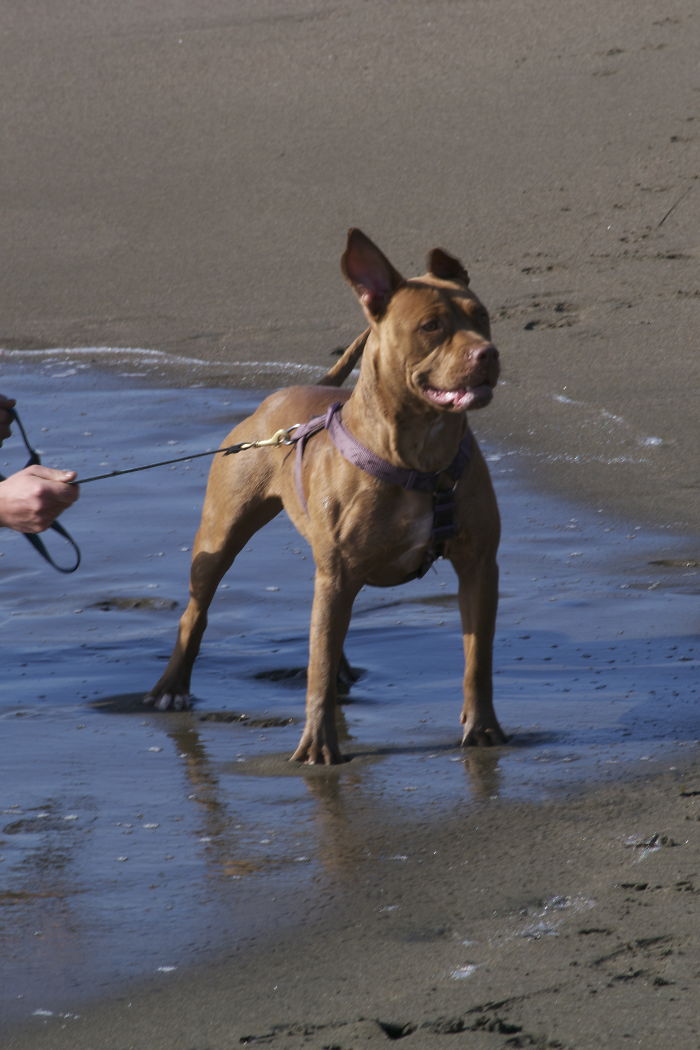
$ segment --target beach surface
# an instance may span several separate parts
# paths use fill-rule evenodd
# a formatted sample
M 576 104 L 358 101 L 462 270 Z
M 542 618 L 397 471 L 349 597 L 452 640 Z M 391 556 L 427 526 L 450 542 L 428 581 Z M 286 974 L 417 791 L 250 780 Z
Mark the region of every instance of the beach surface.
M 0 536 L 3 642 L 0 903 L 2 1043 L 16 1050 L 222 1050 L 245 1045 L 314 1050 L 386 1045 L 559 1048 L 697 1046 L 700 770 L 697 747 L 698 501 L 698 8 L 688 0 L 653 3 L 494 2 L 306 3 L 301 0 L 163 0 L 147 5 L 34 1 L 0 11 L 0 97 L 2 101 L 0 391 L 13 397 L 47 463 L 93 473 L 213 447 L 265 388 L 318 375 L 363 324 L 338 268 L 346 227 L 359 225 L 408 276 L 422 271 L 427 251 L 438 244 L 461 257 L 491 312 L 505 372 L 492 406 L 472 421 L 489 460 L 505 519 L 496 686 L 498 711 L 513 741 L 489 754 L 462 754 L 456 744 L 460 668 L 454 603 L 445 567 L 417 587 L 361 596 L 348 647 L 363 674 L 343 712 L 347 764 L 338 771 L 292 770 L 285 762 L 299 731 L 310 572 L 308 555 L 283 519 L 243 559 L 213 615 L 194 690 L 203 699 L 191 715 L 145 715 L 137 702 L 166 659 L 185 590 L 188 558 L 207 471 L 202 462 L 88 487 L 65 520 L 84 548 L 77 576 L 53 576 L 19 535 Z M 14 438 L 0 452 L 2 473 L 23 462 Z

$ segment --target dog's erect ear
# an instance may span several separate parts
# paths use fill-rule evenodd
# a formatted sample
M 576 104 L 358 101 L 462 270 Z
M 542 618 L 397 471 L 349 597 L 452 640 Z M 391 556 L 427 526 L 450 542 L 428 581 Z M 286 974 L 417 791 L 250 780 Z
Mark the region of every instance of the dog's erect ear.
M 370 322 L 378 319 L 384 314 L 391 298 L 399 287 L 405 283 L 404 279 L 371 240 L 357 228 L 349 229 L 346 249 L 341 260 L 341 270 L 354 289 Z
M 469 286 L 469 276 L 461 262 L 440 248 L 435 248 L 430 254 L 428 260 L 428 266 L 429 272 L 440 279 L 449 280 L 458 280 Z

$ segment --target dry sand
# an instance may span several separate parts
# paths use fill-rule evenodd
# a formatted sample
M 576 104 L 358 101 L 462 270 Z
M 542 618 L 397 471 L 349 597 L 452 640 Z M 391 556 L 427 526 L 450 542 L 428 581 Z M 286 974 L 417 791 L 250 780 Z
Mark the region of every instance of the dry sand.
M 698 533 L 697 428 L 697 61 L 700 15 L 693 0 L 573 3 L 569 0 L 316 3 L 311 0 L 162 0 L 144 5 L 27 0 L 0 12 L 2 312 L 0 346 L 17 347 L 105 345 L 152 347 L 205 360 L 326 362 L 329 348 L 348 342 L 358 329 L 357 309 L 336 270 L 346 226 L 359 224 L 406 272 L 419 272 L 426 250 L 439 243 L 463 257 L 493 314 L 507 379 L 486 424 L 511 446 L 529 448 L 536 481 L 686 534 L 690 554 Z M 318 924 L 232 957 L 229 964 L 87 1010 L 63 1031 L 54 1024 L 8 1033 L 10 1047 L 214 1050 L 243 1045 L 348 1048 L 397 1041 L 416 1047 L 698 1047 L 698 772 L 687 771 L 543 806 L 493 806 L 486 822 L 405 828 L 367 818 L 366 838 L 420 858 L 388 886 L 359 885 L 341 901 L 321 901 Z M 435 990 L 445 940 L 461 933 L 484 946 L 478 969 Z M 375 893 L 410 902 L 411 922 L 377 931 L 367 915 Z
M 696 529 L 700 520 L 696 469 L 699 152 L 697 57 L 700 15 L 693 0 L 618 2 L 405 0 L 363 3 L 298 0 L 160 0 L 145 5 L 33 0 L 0 12 L 2 308 L 0 346 L 144 345 L 212 360 L 271 358 L 326 362 L 328 350 L 355 337 L 359 310 L 337 272 L 347 226 L 360 225 L 406 273 L 422 272 L 426 252 L 438 243 L 463 257 L 493 314 L 508 383 L 488 419 L 510 443 L 538 449 L 533 466 L 539 477 L 620 509 Z M 623 459 L 609 468 L 611 444 Z

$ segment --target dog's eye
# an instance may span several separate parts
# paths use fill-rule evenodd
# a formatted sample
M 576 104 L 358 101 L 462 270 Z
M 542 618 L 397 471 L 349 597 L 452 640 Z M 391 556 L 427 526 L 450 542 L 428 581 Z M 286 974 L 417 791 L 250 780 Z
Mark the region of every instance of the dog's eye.
M 421 330 L 429 333 L 437 331 L 441 328 L 441 321 L 437 318 L 432 318 L 420 326 Z

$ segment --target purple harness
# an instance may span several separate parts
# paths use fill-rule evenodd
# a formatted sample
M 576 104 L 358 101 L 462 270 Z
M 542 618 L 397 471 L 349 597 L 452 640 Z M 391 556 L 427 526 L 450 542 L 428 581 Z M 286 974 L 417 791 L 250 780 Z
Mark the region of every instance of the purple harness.
M 326 413 L 298 426 L 290 436 L 290 441 L 296 445 L 295 478 L 298 495 L 304 511 L 308 510 L 303 488 L 302 465 L 305 444 L 310 437 L 324 429 L 341 455 L 356 466 L 382 481 L 410 490 L 431 494 L 433 498 L 433 519 L 430 539 L 421 567 L 407 577 L 407 581 L 422 577 L 437 558 L 443 556 L 445 542 L 456 534 L 456 517 L 455 488 L 469 461 L 472 444 L 472 435 L 468 430 L 460 443 L 456 456 L 447 468 L 436 472 L 423 472 L 396 466 L 383 459 L 357 441 L 341 422 L 341 402 L 334 402 Z M 445 474 L 452 480 L 453 486 L 444 489 L 439 488 L 440 480 Z

